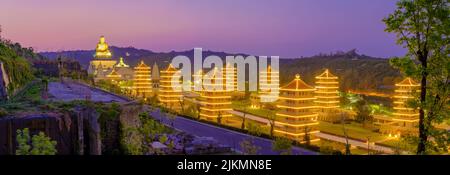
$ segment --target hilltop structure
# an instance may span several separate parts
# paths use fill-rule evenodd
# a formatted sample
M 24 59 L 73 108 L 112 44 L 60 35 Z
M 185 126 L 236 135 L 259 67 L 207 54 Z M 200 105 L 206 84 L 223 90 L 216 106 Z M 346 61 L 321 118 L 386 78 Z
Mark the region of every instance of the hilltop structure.
M 340 101 L 339 92 L 339 87 L 338 76 L 333 75 L 327 68 L 323 73 L 315 77 L 316 81 L 316 86 L 315 97 L 318 98 L 314 101 L 318 107 L 319 115 L 319 119 L 327 121 L 333 121 L 340 120 L 339 115 L 335 115 L 338 111 Z
M 114 66 L 116 65 L 117 61 L 113 60 L 111 50 L 110 52 L 109 47 L 105 40 L 104 36 L 101 36 L 97 45 L 93 60 L 91 60 L 90 65 L 88 69 L 88 73 L 94 75 L 97 80 L 106 78 L 105 76 L 110 73 Z
M 295 75 L 295 79 L 285 86 L 280 89 L 280 94 L 279 101 L 277 106 L 279 110 L 276 114 L 276 124 L 274 130 L 276 135 L 285 137 L 303 143 L 319 141 L 320 139 L 313 134 L 319 132 L 319 128 L 318 115 L 315 111 L 316 111 L 316 107 L 314 101 L 316 98 L 313 93 L 317 90 L 313 87 L 308 85 L 301 79 L 299 74 Z
M 178 84 L 180 84 L 180 74 L 176 72 L 178 72 L 178 70 L 173 67 L 170 63 L 166 70 L 161 71 L 161 75 L 159 95 L 159 100 L 163 106 L 169 109 L 177 111 L 180 111 L 182 103 L 183 98 L 182 97 L 182 86 L 174 86 L 174 82 Z

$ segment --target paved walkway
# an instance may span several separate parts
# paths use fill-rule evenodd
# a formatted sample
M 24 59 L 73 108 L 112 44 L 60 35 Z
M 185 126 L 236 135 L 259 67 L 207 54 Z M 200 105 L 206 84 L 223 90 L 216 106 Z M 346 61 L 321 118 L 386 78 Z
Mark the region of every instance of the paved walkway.
M 346 141 L 345 137 L 338 136 L 324 133 L 315 133 L 315 135 L 323 139 L 329 140 L 342 143 L 346 143 Z M 379 151 L 390 154 L 394 152 L 391 148 L 383 146 L 375 145 L 372 142 L 369 146 L 369 149 L 372 150 Z M 261 123 L 269 124 L 269 120 L 261 117 L 250 114 L 246 114 L 246 118 L 248 119 L 257 121 Z M 364 148 L 366 149 L 367 147 L 367 142 L 362 142 L 357 140 L 349 139 L 349 143 L 353 146 Z M 237 111 L 233 111 L 229 113 L 242 117 L 244 113 Z
M 67 101 L 80 100 L 85 100 L 89 95 L 91 100 L 97 102 L 106 102 L 104 103 L 113 102 L 124 102 L 128 101 L 124 99 L 112 94 L 105 92 L 101 90 L 90 87 L 76 83 L 70 83 L 50 82 L 48 86 L 49 90 L 49 94 L 51 94 L 53 100 Z

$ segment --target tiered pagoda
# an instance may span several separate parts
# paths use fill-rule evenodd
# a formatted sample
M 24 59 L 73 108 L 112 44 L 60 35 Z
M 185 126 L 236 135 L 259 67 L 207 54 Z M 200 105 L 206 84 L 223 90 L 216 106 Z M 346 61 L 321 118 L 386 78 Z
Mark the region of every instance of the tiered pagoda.
M 277 107 L 280 109 L 276 114 L 276 125 L 274 130 L 276 135 L 286 137 L 290 139 L 295 140 L 301 143 L 319 141 L 319 139 L 313 134 L 319 132 L 319 122 L 317 121 L 318 115 L 315 111 L 316 110 L 316 106 L 314 102 L 315 98 L 314 93 L 316 89 L 313 87 L 308 85 L 300 79 L 300 75 L 298 73 L 295 77 L 295 79 L 285 86 L 280 89 L 280 95 Z
M 420 92 L 419 88 L 421 83 L 416 83 L 413 79 L 407 78 L 395 85 L 396 87 L 394 99 L 394 111 L 392 121 L 393 119 L 393 128 L 392 134 L 399 134 L 394 132 L 396 132 L 413 134 L 418 132 L 417 127 L 419 120 L 419 113 L 417 109 L 408 106 L 407 102 L 415 98 L 413 95 L 416 92 Z
M 133 89 L 135 96 L 145 98 L 151 96 L 152 92 L 152 87 L 151 72 L 151 68 L 144 63 L 144 61 L 142 61 L 135 67 L 134 68 L 133 88 Z
M 338 77 L 333 75 L 327 68 L 323 73 L 315 77 L 316 81 L 316 86 L 315 97 L 318 99 L 314 101 L 318 107 L 318 111 L 320 112 L 319 117 L 321 120 L 332 121 L 341 120 L 340 116 L 336 115 L 337 111 L 340 106 L 339 86 Z
M 160 101 L 163 106 L 172 110 L 178 111 L 182 108 L 180 103 L 182 99 L 182 86 L 180 84 L 180 74 L 176 72 L 178 72 L 178 70 L 173 67 L 170 63 L 166 70 L 161 71 L 160 79 L 159 92 L 158 96 Z
M 224 84 L 224 77 L 219 77 L 215 75 L 219 74 L 223 74 L 223 72 L 219 70 L 215 69 L 214 74 L 209 76 L 205 75 L 203 79 L 204 80 L 203 85 L 204 89 L 201 91 L 200 102 L 201 105 L 200 110 L 200 116 L 204 119 L 211 121 L 218 121 L 218 116 L 222 119 L 233 116 L 229 112 L 232 110 L 231 105 L 231 95 L 229 94 L 233 91 L 225 89 Z M 204 83 L 208 81 L 212 82 L 210 84 Z
M 260 89 L 259 87 L 260 97 L 260 101 L 263 103 L 267 103 L 274 102 L 278 99 L 279 91 L 279 71 L 275 70 L 273 70 L 271 66 L 268 66 L 267 71 L 264 71 L 260 72 L 260 79 L 259 83 Z
M 237 79 L 237 70 L 235 66 L 231 66 L 228 62 L 223 68 L 223 73 L 224 73 L 223 77 L 225 78 L 225 87 L 232 91 L 237 91 L 237 84 L 238 80 Z M 226 81 L 228 77 L 232 77 L 233 79 L 233 81 Z

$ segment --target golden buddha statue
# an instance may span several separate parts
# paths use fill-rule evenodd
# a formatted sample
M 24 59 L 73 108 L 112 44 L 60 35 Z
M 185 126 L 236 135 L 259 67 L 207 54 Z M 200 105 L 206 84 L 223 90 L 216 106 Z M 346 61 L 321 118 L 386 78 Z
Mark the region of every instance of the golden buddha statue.
M 111 58 L 112 55 L 110 51 L 109 50 L 108 44 L 105 41 L 105 40 L 104 36 L 101 36 L 98 44 L 97 45 L 96 49 L 95 58 Z

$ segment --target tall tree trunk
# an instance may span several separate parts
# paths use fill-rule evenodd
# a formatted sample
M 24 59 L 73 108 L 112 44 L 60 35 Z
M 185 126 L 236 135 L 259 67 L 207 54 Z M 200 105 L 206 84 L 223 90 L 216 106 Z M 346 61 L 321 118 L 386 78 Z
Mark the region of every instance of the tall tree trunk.
M 426 90 L 427 82 L 427 77 L 428 73 L 426 72 L 427 66 L 427 53 L 421 54 L 419 53 L 420 58 L 419 59 L 422 65 L 423 69 L 421 81 L 420 103 L 422 105 L 419 110 L 419 142 L 417 150 L 417 154 L 425 154 L 426 150 L 426 145 L 428 137 L 428 126 L 425 126 L 425 112 L 423 108 L 423 106 L 426 102 L 426 98 L 427 88 Z

